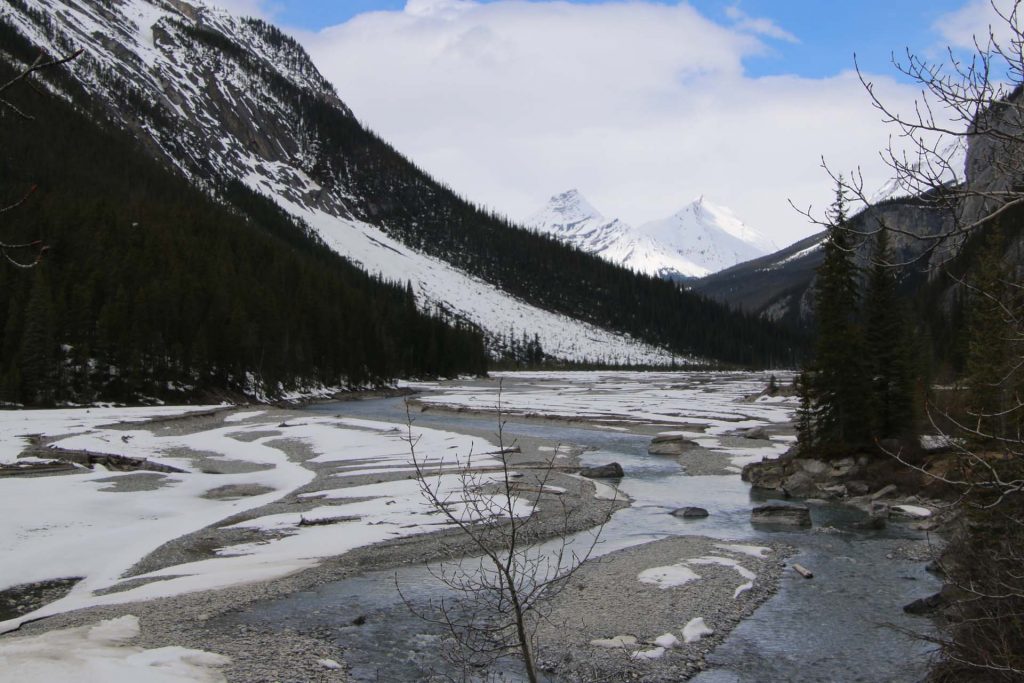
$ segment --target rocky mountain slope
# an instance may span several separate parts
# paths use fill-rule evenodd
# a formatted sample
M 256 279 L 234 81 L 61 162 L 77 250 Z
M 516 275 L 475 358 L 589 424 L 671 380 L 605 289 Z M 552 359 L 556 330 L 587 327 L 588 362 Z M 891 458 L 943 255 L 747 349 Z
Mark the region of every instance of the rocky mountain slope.
M 556 238 L 579 249 L 641 273 L 660 277 L 681 279 L 705 276 L 744 261 L 762 256 L 778 249 L 773 242 L 741 222 L 730 210 L 716 205 L 701 197 L 669 217 L 634 228 L 618 219 L 607 219 L 588 202 L 579 191 L 574 189 L 552 197 L 545 207 L 526 220 L 526 224 L 533 229 Z
M 702 266 L 645 235 L 640 234 L 633 228 L 619 219 L 607 219 L 590 204 L 576 189 L 552 197 L 546 206 L 527 220 L 525 224 L 541 233 L 550 235 L 567 244 L 638 272 L 659 277 L 693 277 L 707 273 Z
M 746 262 L 691 282 L 693 290 L 739 309 L 787 324 L 800 326 L 807 323 L 813 315 L 813 287 L 815 271 L 822 261 L 821 245 L 826 233 L 821 232 L 769 255 Z M 849 227 L 862 235 L 857 247 L 857 260 L 865 268 L 870 260 L 870 234 L 883 225 L 902 231 L 891 234 L 891 242 L 895 263 L 908 263 L 905 275 L 928 272 L 949 259 L 958 247 L 952 242 L 938 239 L 950 228 L 950 218 L 932 205 L 917 198 L 898 198 L 879 202 L 850 218 Z
M 583 361 L 661 363 L 704 355 L 742 362 L 769 356 L 762 347 L 775 344 L 769 329 L 744 318 L 730 318 L 706 301 L 657 282 L 635 277 L 514 226 L 465 202 L 416 168 L 393 149 L 363 128 L 295 41 L 264 21 L 241 18 L 186 0 L 115 0 L 98 4 L 65 0 L 11 0 L 0 20 L 35 45 L 55 55 L 82 48 L 83 54 L 68 66 L 75 79 L 118 126 L 132 132 L 151 154 L 208 192 L 223 199 L 223 184 L 237 181 L 269 198 L 334 250 L 373 275 L 409 284 L 421 309 L 481 327 L 495 356 L 526 339 L 539 343 L 549 357 Z M 698 329 L 702 320 L 716 320 L 716 333 Z M 710 343 L 709 336 L 733 341 Z

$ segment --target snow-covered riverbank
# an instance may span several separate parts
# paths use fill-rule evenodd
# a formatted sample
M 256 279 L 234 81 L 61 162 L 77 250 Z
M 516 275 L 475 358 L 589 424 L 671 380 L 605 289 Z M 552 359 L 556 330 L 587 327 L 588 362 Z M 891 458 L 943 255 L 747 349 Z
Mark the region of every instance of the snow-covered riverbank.
M 301 676 L 343 681 L 344 672 L 321 663 L 343 657 L 329 642 L 303 634 L 225 629 L 216 618 L 232 609 L 318 586 L 369 569 L 423 561 L 458 549 L 459 535 L 447 534 L 444 546 L 421 534 L 441 529 L 421 501 L 410 471 L 408 443 L 402 426 L 377 420 L 265 408 L 251 408 L 168 421 L 112 425 L 113 420 L 143 420 L 155 417 L 129 409 L 88 420 L 55 415 L 45 431 L 19 426 L 14 412 L 0 428 L 6 435 L 40 433 L 57 448 L 146 458 L 184 471 L 180 473 L 84 471 L 73 475 L 2 479 L 4 550 L 0 590 L 49 579 L 81 577 L 66 596 L 4 622 L 4 629 L 48 615 L 56 615 L 0 639 L 0 659 L 46 630 L 94 625 L 100 620 L 137 616 L 142 630 L 131 641 L 131 648 L 184 647 L 227 655 L 232 663 L 202 662 L 202 675 L 248 681 Z M 767 377 L 710 372 L 697 383 L 683 373 L 576 373 L 541 377 L 520 373 L 505 376 L 501 402 L 518 413 L 592 425 L 614 432 L 677 433 L 698 442 L 704 451 L 727 459 L 728 467 L 782 452 L 791 441 L 781 428 L 791 407 L 783 401 L 756 397 Z M 461 432 L 417 426 L 418 450 L 446 469 L 457 466 L 459 458 L 473 451 L 475 465 L 495 464 L 485 453 L 496 451 L 492 427 Z M 496 381 L 427 386 L 423 405 L 441 409 L 484 410 L 497 398 Z M 575 529 L 595 525 L 608 511 L 608 501 L 595 498 L 591 482 L 561 475 L 556 484 L 579 510 Z M 519 461 L 542 460 L 556 452 L 557 443 L 522 438 Z M 760 425 L 774 430 L 770 440 L 740 440 L 728 434 Z M 772 590 L 770 581 L 757 589 L 751 609 Z M 567 465 L 578 452 L 558 449 Z M 715 576 L 716 566 L 702 573 Z

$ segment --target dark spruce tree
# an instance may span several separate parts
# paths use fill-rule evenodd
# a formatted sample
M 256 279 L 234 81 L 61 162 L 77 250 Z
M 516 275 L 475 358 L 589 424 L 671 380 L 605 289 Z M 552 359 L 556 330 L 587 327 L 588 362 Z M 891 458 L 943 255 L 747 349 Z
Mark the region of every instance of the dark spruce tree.
M 847 200 L 840 182 L 829 215 L 830 227 L 823 247 L 824 259 L 818 270 L 815 297 L 817 332 L 814 357 L 806 381 L 809 403 L 809 426 L 813 436 L 811 443 L 825 455 L 841 453 L 865 444 L 870 437 L 870 416 L 868 402 L 870 387 L 865 365 L 863 335 L 859 321 L 859 301 L 857 269 L 855 265 L 852 240 L 847 228 Z M 809 445 L 805 440 L 802 445 L 805 450 Z
M 964 425 L 981 441 L 1001 437 L 1013 438 L 1009 416 L 1014 414 L 1009 409 L 1019 401 L 1012 379 L 1020 376 L 1015 374 L 1013 365 L 1020 362 L 1019 348 L 1015 354 L 1013 347 L 1022 343 L 1012 326 L 1014 315 L 1011 294 L 1016 288 L 1010 283 L 1009 274 L 1002 260 L 1003 248 L 1003 235 L 998 226 L 994 226 L 988 234 L 984 236 L 978 263 L 969 282 L 966 380 L 968 386 L 967 405 L 968 423 Z
M 887 229 L 882 228 L 876 233 L 873 246 L 872 265 L 868 279 L 864 310 L 866 364 L 870 380 L 870 402 L 872 436 L 884 439 L 905 437 L 912 431 L 914 424 L 914 393 L 916 376 L 912 354 L 912 345 L 907 311 L 897 293 L 897 269 L 893 267 Z

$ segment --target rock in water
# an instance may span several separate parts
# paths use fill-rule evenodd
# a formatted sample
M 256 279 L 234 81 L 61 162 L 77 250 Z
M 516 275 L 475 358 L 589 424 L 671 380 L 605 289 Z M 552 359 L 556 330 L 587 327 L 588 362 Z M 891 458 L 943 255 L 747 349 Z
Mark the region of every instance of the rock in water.
M 946 602 L 944 597 L 940 592 L 914 601 L 904 606 L 903 611 L 909 614 L 919 615 L 928 614 L 937 610 L 945 606 Z
M 709 513 L 706 509 L 698 507 L 684 507 L 670 512 L 673 516 L 687 519 L 694 518 L 704 518 L 709 516 Z
M 624 472 L 620 464 L 615 462 L 604 465 L 581 468 L 580 473 L 581 476 L 594 479 L 609 478 L 620 478 L 624 476 Z
M 862 530 L 882 530 L 886 528 L 887 524 L 885 517 L 880 515 L 870 515 L 867 519 L 851 524 L 851 528 Z
M 688 450 L 701 447 L 698 443 L 678 435 L 662 435 L 654 437 L 648 449 L 648 453 L 654 455 L 680 455 Z
M 782 491 L 782 484 L 787 475 L 784 463 L 776 460 L 748 464 L 743 469 L 741 475 L 742 480 L 748 482 L 755 488 L 778 491 Z
M 751 514 L 751 522 L 755 524 L 772 524 L 807 527 L 812 526 L 809 507 L 799 505 L 768 504 L 754 508 Z

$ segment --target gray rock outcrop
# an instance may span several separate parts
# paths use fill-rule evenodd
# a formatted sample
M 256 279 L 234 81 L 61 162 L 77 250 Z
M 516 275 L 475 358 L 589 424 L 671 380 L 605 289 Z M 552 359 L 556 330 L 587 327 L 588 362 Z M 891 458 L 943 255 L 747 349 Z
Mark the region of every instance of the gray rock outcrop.
M 680 435 L 662 435 L 654 437 L 648 449 L 648 453 L 654 455 L 680 455 L 689 450 L 700 448 L 699 444 Z
M 811 527 L 812 523 L 809 508 L 805 506 L 784 504 L 768 504 L 754 508 L 751 514 L 751 523 L 756 524 L 781 525 L 804 527 Z
M 620 478 L 624 476 L 624 471 L 619 463 L 615 462 L 598 466 L 587 467 L 581 468 L 579 473 L 581 476 L 593 479 L 612 478 Z
M 705 518 L 709 516 L 709 513 L 705 508 L 689 506 L 680 508 L 671 512 L 673 516 L 686 519 Z

